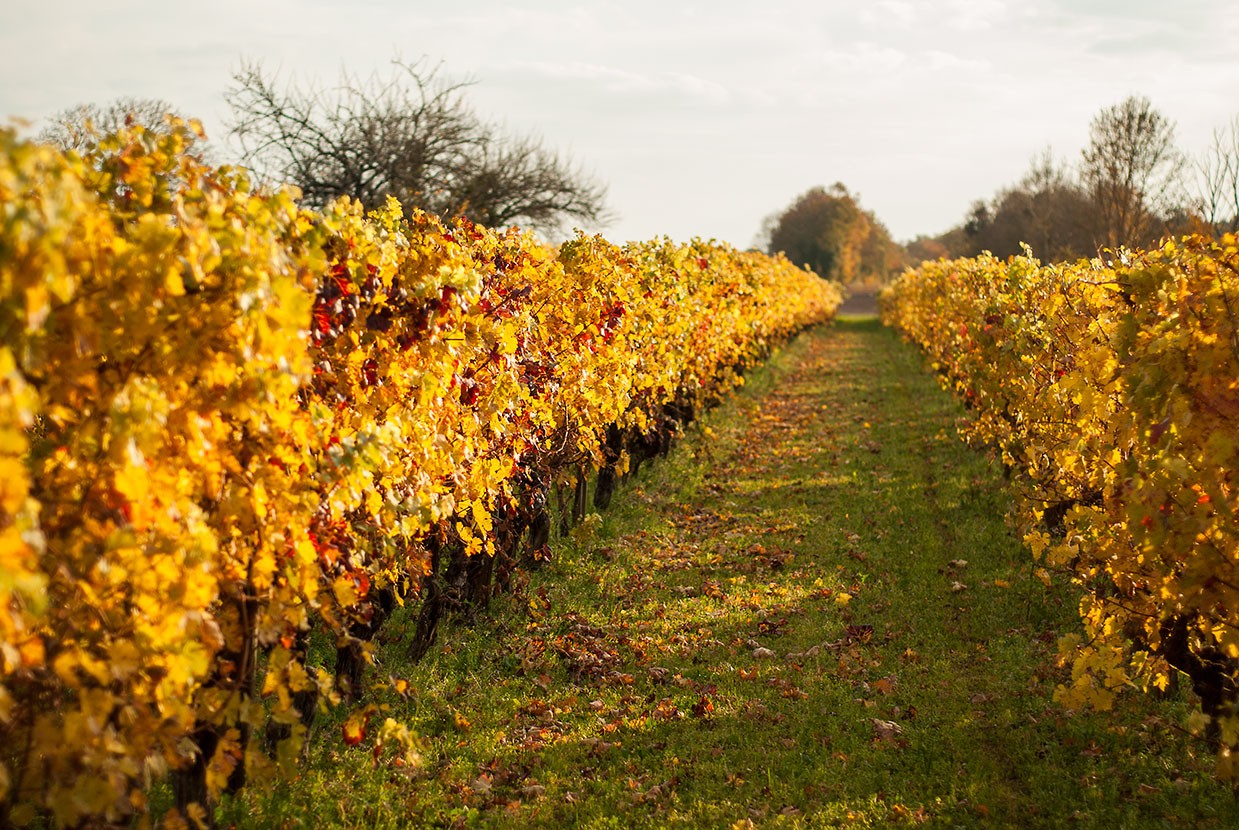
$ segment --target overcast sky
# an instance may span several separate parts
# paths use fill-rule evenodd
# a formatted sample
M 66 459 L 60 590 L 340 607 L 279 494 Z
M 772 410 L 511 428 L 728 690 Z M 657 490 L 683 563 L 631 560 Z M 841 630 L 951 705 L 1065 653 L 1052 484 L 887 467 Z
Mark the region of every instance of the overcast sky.
M 616 220 L 600 231 L 617 241 L 667 235 L 681 241 L 699 235 L 748 246 L 764 218 L 812 186 L 844 182 L 902 241 L 957 225 L 972 201 L 1016 180 L 1047 144 L 1060 158 L 1078 159 L 1093 114 L 1131 94 L 1142 94 L 1177 124 L 1181 149 L 1196 154 L 1209 143 L 1211 132 L 1239 113 L 1239 18 L 1233 0 L 780 0 L 733 2 L 505 0 L 351 0 L 202 0 L 192 3 L 134 0 L 6 0 L 0 17 L 0 116 L 36 120 L 77 104 L 130 96 L 164 99 L 203 121 L 212 140 L 226 140 L 224 91 L 242 59 L 259 60 L 282 77 L 331 84 L 344 68 L 357 75 L 388 71 L 393 56 L 441 62 L 447 75 L 476 82 L 467 95 L 477 112 L 518 132 L 535 132 L 607 184 Z

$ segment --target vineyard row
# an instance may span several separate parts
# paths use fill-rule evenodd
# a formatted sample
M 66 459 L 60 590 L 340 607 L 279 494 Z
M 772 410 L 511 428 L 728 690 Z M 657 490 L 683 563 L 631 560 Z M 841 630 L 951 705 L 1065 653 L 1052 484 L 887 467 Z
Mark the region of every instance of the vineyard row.
M 1239 240 L 1229 235 L 1217 242 L 1191 236 L 1148 252 L 1115 252 L 1110 259 L 1044 266 L 1027 255 L 1003 261 L 990 256 L 926 264 L 900 278 L 881 298 L 884 320 L 926 350 L 943 379 L 972 412 L 962 431 L 969 441 L 996 449 L 1007 467 L 1017 497 L 1016 520 L 1045 580 L 1058 570 L 1082 585 L 1084 634 L 1065 637 L 1059 647 L 1073 674 L 1057 695 L 1069 705 L 1108 709 L 1116 693 L 1128 687 L 1164 688 L 1186 675 L 1199 699 L 1201 725 L 1218 751 L 1220 774 L 1234 779 L 1239 772 L 1239 529 Z
M 146 814 L 149 782 L 170 776 L 178 805 L 170 821 L 210 821 L 210 803 L 256 778 L 269 779 L 294 765 L 314 712 L 334 702 L 357 700 L 374 635 L 397 603 L 416 602 L 415 653 L 429 651 L 444 610 L 479 605 L 546 554 L 557 492 L 569 521 L 586 513 L 586 482 L 596 477 L 596 504 L 604 507 L 619 478 L 662 450 L 696 413 L 741 382 L 742 373 L 797 331 L 833 316 L 839 289 L 783 260 L 707 242 L 616 245 L 584 234 L 553 249 L 518 231 L 499 232 L 388 206 L 369 215 L 345 198 L 316 213 L 299 206 L 292 192 L 255 188 L 242 170 L 207 166 L 187 152 L 195 127 L 176 123 L 167 133 L 134 128 L 107 138 L 84 159 L 0 133 L 0 825 L 23 825 L 45 815 L 64 827 Z M 408 731 L 372 707 L 354 708 L 343 729 L 346 743 L 371 742 L 377 763 L 414 751 Z M 315 632 L 337 644 L 334 666 L 312 665 L 306 653 Z

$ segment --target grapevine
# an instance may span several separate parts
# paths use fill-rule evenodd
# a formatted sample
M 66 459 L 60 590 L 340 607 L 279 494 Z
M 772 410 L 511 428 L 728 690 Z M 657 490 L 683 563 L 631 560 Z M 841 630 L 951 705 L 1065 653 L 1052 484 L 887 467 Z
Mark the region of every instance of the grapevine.
M 1057 568 L 1083 586 L 1083 634 L 1064 637 L 1060 645 L 1073 674 L 1057 695 L 1066 704 L 1108 709 L 1119 691 L 1132 686 L 1166 689 L 1180 673 L 1190 681 L 1200 703 L 1206 735 L 1218 751 L 1220 775 L 1239 776 L 1234 753 L 1239 744 L 1239 491 L 1235 476 L 1239 437 L 1239 250 L 1235 236 L 1216 241 L 1190 236 L 1148 252 L 1116 251 L 1110 259 L 1046 266 L 1027 256 L 1002 261 L 989 257 L 926 264 L 902 277 L 883 296 L 883 318 L 925 349 L 947 385 L 958 393 L 972 412 L 963 434 L 970 441 L 995 448 L 1012 473 L 1019 526 L 1046 579 Z
M 453 607 L 481 606 L 519 570 L 546 556 L 552 496 L 598 475 L 620 477 L 668 442 L 687 420 L 741 382 L 743 373 L 794 332 L 830 317 L 841 299 L 837 287 L 777 259 L 710 242 L 615 244 L 583 234 L 555 249 L 518 230 L 496 231 L 461 221 L 449 224 L 393 202 L 368 216 L 349 198 L 310 212 L 289 191 L 257 189 L 244 170 L 206 165 L 189 152 L 201 129 L 176 120 L 163 132 L 127 127 L 81 157 L 0 134 L 0 798 L 0 824 L 123 822 L 148 812 L 148 781 L 169 778 L 177 799 L 168 824 L 209 824 L 219 795 L 286 772 L 295 762 L 318 709 L 360 699 L 375 635 L 398 603 L 417 604 L 416 650 L 429 651 L 440 616 Z M 413 736 L 370 705 L 350 710 L 342 738 L 413 760 Z M 312 665 L 306 643 L 316 633 L 337 643 L 335 665 Z

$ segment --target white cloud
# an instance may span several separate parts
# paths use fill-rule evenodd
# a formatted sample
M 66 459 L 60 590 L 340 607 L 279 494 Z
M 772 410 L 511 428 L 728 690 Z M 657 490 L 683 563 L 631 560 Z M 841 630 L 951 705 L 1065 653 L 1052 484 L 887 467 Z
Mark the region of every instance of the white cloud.
M 880 15 L 879 20 L 885 25 L 891 25 L 906 29 L 911 27 L 918 20 L 915 5 L 907 0 L 881 0 L 875 5 Z
M 988 59 L 963 57 L 939 50 L 927 50 L 922 53 L 928 64 L 928 68 L 932 71 L 961 71 L 965 73 L 986 73 L 992 69 L 992 63 Z
M 942 13 L 947 22 L 947 27 L 966 32 L 976 32 L 990 30 L 996 28 L 1000 20 L 1006 14 L 1007 8 L 1001 0 L 947 0 Z
M 149 0 L 43 0 L 7 14 L 0 31 L 0 114 L 39 117 L 78 103 L 127 95 L 165 98 L 204 119 L 212 136 L 222 133 L 224 89 L 241 56 L 262 60 L 286 78 L 334 83 L 342 66 L 359 76 L 386 70 L 393 55 L 442 61 L 445 74 L 479 81 L 467 94 L 481 115 L 538 134 L 611 182 L 615 209 L 625 218 L 609 232 L 620 239 L 658 234 L 714 236 L 747 245 L 762 217 L 812 185 L 841 181 L 858 191 L 899 238 L 941 230 L 958 221 L 968 204 L 1014 179 L 1047 142 L 1059 155 L 1076 156 L 1093 113 L 1131 93 L 1144 93 L 1181 125 L 1181 145 L 1189 151 L 1207 144 L 1209 131 L 1238 111 L 1239 63 L 1233 55 L 1239 24 L 1230 0 L 922 0 L 723 0 L 671 3 L 661 0 L 472 0 L 468 5 L 382 0 L 361 0 L 344 6 L 320 0 L 221 1 L 190 6 Z
M 512 65 L 515 70 L 526 70 L 536 76 L 558 80 L 579 81 L 596 90 L 625 95 L 647 95 L 671 92 L 683 97 L 716 105 L 726 104 L 733 97 L 728 89 L 722 85 L 691 74 L 676 72 L 640 72 L 609 66 L 580 62 L 519 61 Z

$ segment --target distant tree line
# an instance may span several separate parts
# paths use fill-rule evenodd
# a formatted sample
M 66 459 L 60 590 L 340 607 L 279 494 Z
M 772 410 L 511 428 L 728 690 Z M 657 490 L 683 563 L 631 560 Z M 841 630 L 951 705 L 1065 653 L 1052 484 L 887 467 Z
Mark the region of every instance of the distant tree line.
M 936 237 L 921 236 L 906 245 L 910 262 L 942 257 L 973 256 L 985 250 L 1002 257 L 1019 254 L 1024 243 L 1042 260 L 1058 261 L 1092 257 L 1105 248 L 1150 246 L 1163 237 L 1191 232 L 1218 233 L 1239 230 L 1239 117 L 1214 132 L 1212 144 L 1196 157 L 1177 148 L 1174 123 L 1156 110 L 1147 98 L 1134 96 L 1100 111 L 1090 124 L 1089 142 L 1074 165 L 1056 160 L 1048 148 L 1036 157 L 1023 177 L 991 198 L 975 202 L 961 224 Z
M 1239 231 L 1239 116 L 1214 131 L 1210 146 L 1194 157 L 1184 153 L 1176 145 L 1175 125 L 1144 97 L 1134 96 L 1098 112 L 1090 124 L 1089 141 L 1074 164 L 1057 160 L 1049 148 L 1037 155 L 1021 178 L 987 199 L 974 202 L 961 224 L 937 236 L 921 236 L 901 246 L 893 241 L 884 225 L 841 184 L 810 189 L 764 221 L 757 243 L 770 253 L 783 252 L 796 263 L 806 265 L 821 275 L 850 285 L 884 283 L 908 265 L 946 257 L 969 257 L 987 251 L 1001 257 L 1019 254 L 1026 245 L 1045 262 L 1089 258 L 1106 248 L 1151 246 L 1164 237 L 1188 233 L 1216 234 Z
M 391 196 L 445 218 L 461 215 L 492 228 L 519 224 L 550 232 L 562 231 L 566 223 L 602 224 L 609 219 L 605 188 L 535 137 L 509 135 L 478 117 L 464 99 L 465 83 L 442 80 L 436 69 L 396 61 L 392 75 L 361 80 L 347 74 L 331 89 L 279 83 L 258 64 L 243 64 L 226 96 L 233 113 L 228 127 L 241 146 L 241 160 L 267 182 L 296 185 L 309 205 L 317 207 L 345 194 L 374 209 Z M 1089 142 L 1074 166 L 1043 150 L 1018 181 L 973 204 L 963 222 L 939 236 L 921 236 L 904 245 L 896 243 L 885 226 L 842 183 L 810 189 L 764 221 L 757 245 L 844 284 L 880 284 L 910 264 L 941 257 L 972 256 L 987 250 L 999 256 L 1017 255 L 1025 244 L 1046 261 L 1094 256 L 1102 247 L 1148 246 L 1167 234 L 1239 231 L 1239 116 L 1214 132 L 1211 145 L 1193 158 L 1176 146 L 1175 126 L 1144 97 L 1134 96 L 1098 112 L 1091 123 Z M 40 136 L 67 149 L 86 151 L 103 135 L 129 122 L 160 130 L 171 107 L 164 101 L 124 98 L 108 104 L 84 104 L 53 117 Z M 201 141 L 193 151 L 210 155 L 213 150 Z

